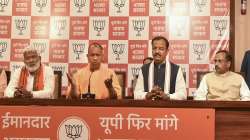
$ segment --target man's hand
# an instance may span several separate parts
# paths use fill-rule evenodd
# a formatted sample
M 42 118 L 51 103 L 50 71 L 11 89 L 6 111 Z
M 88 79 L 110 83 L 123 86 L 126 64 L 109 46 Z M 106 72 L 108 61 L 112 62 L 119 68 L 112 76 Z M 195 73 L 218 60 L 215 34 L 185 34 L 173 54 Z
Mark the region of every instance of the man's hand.
M 160 88 L 158 86 L 154 86 L 151 91 L 146 94 L 146 99 L 151 100 L 156 100 L 154 99 L 158 98 L 159 92 L 158 92 Z
M 76 88 L 76 83 L 75 79 L 74 79 L 72 74 L 71 73 L 67 73 L 67 77 L 69 84 L 70 82 L 71 88 L 69 94 L 69 98 L 71 98 L 75 99 L 79 98 L 79 95 L 77 95 Z
M 73 86 L 77 85 L 76 84 L 75 78 L 74 80 L 72 73 L 71 75 L 71 73 L 67 73 L 68 82 Z
M 169 96 L 166 94 L 164 92 L 159 86 L 154 86 L 151 91 L 146 94 L 146 99 L 157 100 L 169 100 Z
M 21 92 L 18 90 L 17 89 L 14 93 L 14 98 L 22 98 L 23 96 L 22 92 Z
M 117 99 L 117 94 L 115 90 L 114 89 L 113 85 L 112 84 L 113 80 L 112 79 L 112 74 L 111 77 L 108 79 L 107 79 L 104 81 L 105 85 L 107 88 L 109 92 L 109 95 L 110 99 Z
M 145 98 L 148 100 L 152 100 L 157 94 L 154 92 L 149 92 L 147 93 Z
M 153 87 L 151 91 L 152 92 L 156 92 L 159 93 L 157 92 L 163 91 L 159 86 L 153 86 Z
M 16 91 L 14 93 L 14 98 L 32 98 L 33 96 L 33 94 L 29 91 L 25 90 L 27 89 L 21 88 L 16 88 Z
M 165 92 L 161 92 L 159 96 L 162 100 L 170 100 L 170 96 L 169 95 L 164 93 Z
M 113 87 L 112 84 L 112 79 L 110 78 L 111 79 L 107 79 L 104 81 L 105 85 L 108 89 Z

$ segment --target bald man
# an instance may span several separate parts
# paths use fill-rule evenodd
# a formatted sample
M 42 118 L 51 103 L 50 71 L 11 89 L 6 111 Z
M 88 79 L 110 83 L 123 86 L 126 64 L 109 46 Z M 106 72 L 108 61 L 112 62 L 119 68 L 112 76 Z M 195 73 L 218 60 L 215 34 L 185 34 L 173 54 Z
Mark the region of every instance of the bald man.
M 119 84 L 118 79 L 116 75 L 113 70 L 110 69 L 102 64 L 104 53 L 103 49 L 101 45 L 97 43 L 92 43 L 89 47 L 87 56 L 89 64 L 85 67 L 76 72 L 74 75 L 70 74 L 66 75 L 68 76 L 68 80 L 70 84 L 67 95 L 68 98 L 80 98 L 80 95 L 83 94 L 87 93 L 91 93 L 95 95 L 95 99 L 121 99 L 121 88 Z

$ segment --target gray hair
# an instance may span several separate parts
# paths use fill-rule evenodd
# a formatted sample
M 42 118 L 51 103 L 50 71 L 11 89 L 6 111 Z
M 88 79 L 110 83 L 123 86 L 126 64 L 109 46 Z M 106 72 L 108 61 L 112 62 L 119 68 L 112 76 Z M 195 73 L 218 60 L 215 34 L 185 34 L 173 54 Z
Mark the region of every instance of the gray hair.
M 34 52 L 37 53 L 38 56 L 40 56 L 39 52 L 38 51 L 35 47 L 30 46 L 26 46 L 28 47 L 25 47 L 23 51 L 23 55 L 26 53 L 30 52 Z

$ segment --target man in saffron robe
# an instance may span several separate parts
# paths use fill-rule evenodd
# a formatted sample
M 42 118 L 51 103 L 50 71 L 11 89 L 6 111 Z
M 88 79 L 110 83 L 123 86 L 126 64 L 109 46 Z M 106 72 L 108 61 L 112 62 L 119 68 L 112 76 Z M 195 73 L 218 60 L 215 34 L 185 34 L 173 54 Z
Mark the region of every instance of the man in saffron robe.
M 29 46 L 24 49 L 23 55 L 24 59 L 24 66 L 14 71 L 11 75 L 11 79 L 6 89 L 4 94 L 6 97 L 25 98 L 53 98 L 54 86 L 55 81 L 54 76 L 54 74 L 52 68 L 45 65 L 41 64 L 41 58 L 35 48 Z
M 103 49 L 101 45 L 97 43 L 94 43 L 89 45 L 87 57 L 89 64 L 85 67 L 79 70 L 73 75 L 69 73 L 67 76 L 68 76 L 68 80 L 70 84 L 68 88 L 67 98 L 81 98 L 82 93 L 83 94 L 90 93 L 95 95 L 95 99 L 121 99 L 121 88 L 119 84 L 118 79 L 114 71 L 110 69 L 106 66 L 102 64 L 104 54 Z

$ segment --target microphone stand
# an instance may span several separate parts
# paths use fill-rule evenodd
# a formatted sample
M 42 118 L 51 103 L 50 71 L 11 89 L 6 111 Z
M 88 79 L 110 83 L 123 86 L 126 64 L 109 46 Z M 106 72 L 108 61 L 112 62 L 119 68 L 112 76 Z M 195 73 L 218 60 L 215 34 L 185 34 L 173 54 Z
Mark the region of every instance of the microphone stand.
M 91 71 L 91 73 L 89 77 L 88 89 L 87 93 L 85 93 L 81 95 L 81 99 L 95 99 L 95 94 L 91 93 L 90 88 L 90 82 L 92 75 L 94 71 Z
M 89 77 L 88 84 L 88 92 L 86 92 L 90 94 L 91 93 L 90 90 L 90 83 L 91 77 L 93 73 L 92 71 Z

